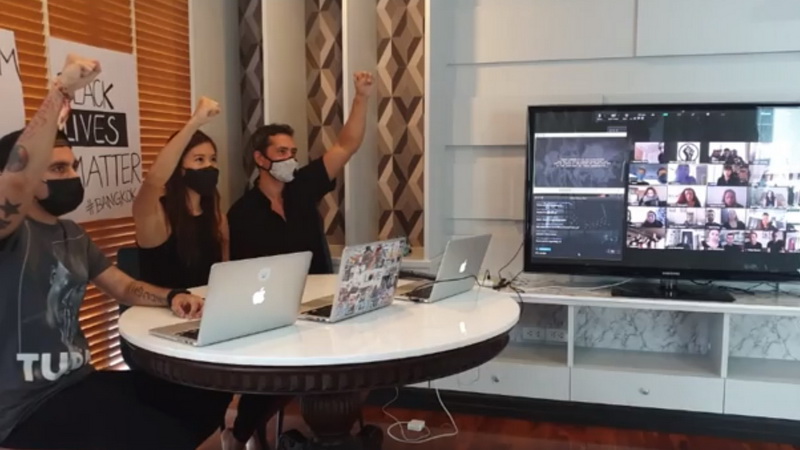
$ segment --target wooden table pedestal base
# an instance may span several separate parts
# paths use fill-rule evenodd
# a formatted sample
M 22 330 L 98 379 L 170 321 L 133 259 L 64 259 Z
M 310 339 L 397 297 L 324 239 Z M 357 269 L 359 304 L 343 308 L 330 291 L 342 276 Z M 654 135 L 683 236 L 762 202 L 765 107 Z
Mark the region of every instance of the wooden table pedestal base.
M 281 436 L 278 447 L 279 450 L 380 450 L 383 442 L 383 433 L 379 428 L 372 426 L 366 426 L 355 435 L 351 432 L 361 413 L 363 393 L 359 392 L 345 392 L 343 393 L 308 395 L 301 397 L 301 414 L 305 422 L 312 431 L 313 436 L 308 438 L 296 430 L 291 430 Z

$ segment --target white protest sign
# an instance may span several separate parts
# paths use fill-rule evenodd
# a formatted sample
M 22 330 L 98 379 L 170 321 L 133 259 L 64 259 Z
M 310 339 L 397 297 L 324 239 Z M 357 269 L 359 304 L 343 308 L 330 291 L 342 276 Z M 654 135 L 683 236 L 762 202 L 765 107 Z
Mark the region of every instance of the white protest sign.
M 68 54 L 72 52 L 82 57 L 98 60 L 103 71 L 92 83 L 75 93 L 71 113 L 64 130 L 73 146 L 76 158 L 80 161 L 78 171 L 82 179 L 85 190 L 84 202 L 77 210 L 65 217 L 78 222 L 130 217 L 132 202 L 141 184 L 142 174 L 137 67 L 134 55 L 85 45 L 58 39 L 50 38 L 48 42 L 50 73 L 53 78 L 59 73 Z
M 2 107 L 0 107 L 0 137 L 25 126 L 25 115 L 22 86 L 19 71 L 18 54 L 16 50 L 14 33 L 0 28 L 0 99 L 2 99 Z

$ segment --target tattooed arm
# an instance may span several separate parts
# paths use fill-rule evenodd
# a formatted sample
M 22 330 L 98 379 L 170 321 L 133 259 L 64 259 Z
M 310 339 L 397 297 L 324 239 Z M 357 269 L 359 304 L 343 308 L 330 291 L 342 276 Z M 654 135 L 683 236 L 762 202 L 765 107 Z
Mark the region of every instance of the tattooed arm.
M 21 224 L 34 198 L 34 192 L 39 185 L 50 162 L 57 129 L 58 116 L 65 98 L 60 89 L 54 87 L 48 94 L 36 115 L 15 142 L 4 142 L 4 145 L 13 145 L 5 166 L 0 169 L 0 240 L 11 235 Z
M 5 166 L 0 168 L 0 240 L 9 236 L 19 227 L 34 199 L 34 193 L 41 183 L 50 161 L 61 112 L 67 101 L 75 91 L 89 83 L 99 72 L 100 68 L 98 62 L 81 59 L 70 54 L 64 69 L 56 80 L 38 111 L 15 142 L 8 143 L 13 146 Z
M 115 266 L 111 266 L 92 280 L 99 289 L 122 304 L 132 306 L 167 307 L 169 303 L 167 299 L 170 290 L 158 287 L 133 279 Z M 180 294 L 174 297 L 171 310 L 179 317 L 194 318 L 199 317 L 202 312 L 203 300 L 193 295 L 187 294 Z

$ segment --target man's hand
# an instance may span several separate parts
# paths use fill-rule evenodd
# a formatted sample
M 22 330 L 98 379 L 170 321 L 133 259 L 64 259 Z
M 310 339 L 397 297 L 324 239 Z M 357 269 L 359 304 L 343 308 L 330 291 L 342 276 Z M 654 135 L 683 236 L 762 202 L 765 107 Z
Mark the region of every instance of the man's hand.
M 58 76 L 55 84 L 66 94 L 71 97 L 76 91 L 84 87 L 97 77 L 101 71 L 100 63 L 95 60 L 86 59 L 70 53 L 67 57 L 64 68 Z
M 173 298 L 172 305 L 172 310 L 175 315 L 182 318 L 194 319 L 201 318 L 204 304 L 204 300 L 201 298 L 191 294 L 178 294 Z
M 208 123 L 215 117 L 220 114 L 220 108 L 218 102 L 206 97 L 201 97 L 198 102 L 197 106 L 191 120 L 194 126 L 199 127 Z
M 354 82 L 356 90 L 356 95 L 363 97 L 367 97 L 371 95 L 373 84 L 373 78 L 371 73 L 366 71 L 360 71 L 354 73 Z

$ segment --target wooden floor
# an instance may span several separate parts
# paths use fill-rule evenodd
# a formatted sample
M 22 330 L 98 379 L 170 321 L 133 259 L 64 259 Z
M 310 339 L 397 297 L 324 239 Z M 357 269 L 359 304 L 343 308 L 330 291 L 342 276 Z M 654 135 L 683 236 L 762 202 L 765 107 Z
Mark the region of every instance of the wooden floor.
M 404 444 L 396 442 L 385 435 L 384 450 L 414 449 L 419 450 L 708 450 L 800 450 L 800 447 L 780 444 L 735 441 L 699 436 L 690 436 L 594 427 L 585 427 L 466 415 L 456 415 L 455 419 L 460 432 L 457 437 L 444 438 L 423 444 Z M 390 408 L 389 412 L 401 420 L 420 419 L 433 426 L 434 435 L 453 431 L 440 426 L 449 421 L 445 413 L 432 413 Z M 393 423 L 379 408 L 367 408 L 365 415 L 366 423 L 378 425 L 385 431 L 387 426 Z M 299 416 L 297 407 L 293 405 L 288 409 L 285 429 L 297 428 L 304 432 L 308 431 Z M 270 424 L 270 442 L 274 442 L 274 425 Z M 215 445 L 204 445 L 201 450 L 211 450 L 219 447 Z

